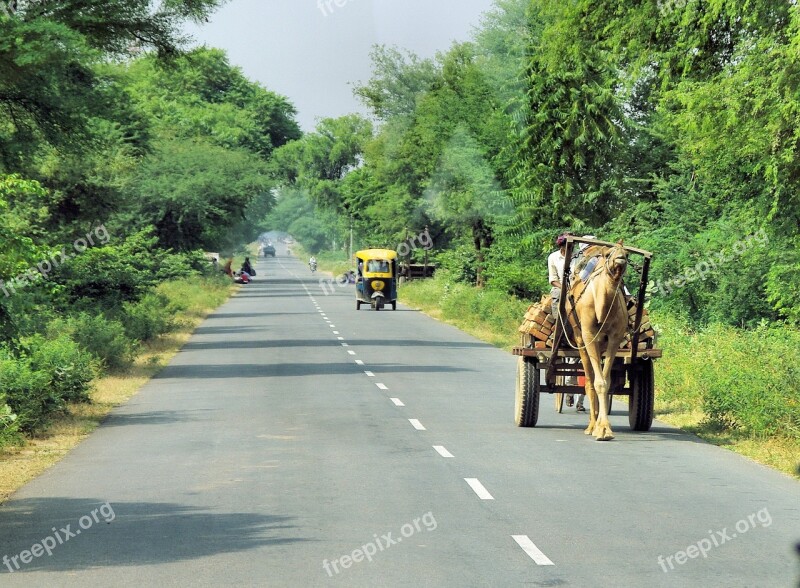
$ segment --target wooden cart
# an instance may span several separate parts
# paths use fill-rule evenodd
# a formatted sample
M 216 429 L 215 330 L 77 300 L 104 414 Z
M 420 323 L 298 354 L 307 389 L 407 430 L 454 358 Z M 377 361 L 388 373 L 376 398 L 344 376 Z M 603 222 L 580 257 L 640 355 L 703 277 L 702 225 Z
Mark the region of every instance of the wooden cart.
M 564 394 L 580 394 L 585 392 L 582 386 L 563 384 L 567 377 L 577 378 L 584 375 L 579 358 L 579 352 L 568 345 L 561 321 L 556 320 L 550 348 L 534 349 L 534 339 L 529 335 L 523 335 L 522 345 L 513 349 L 513 354 L 518 356 L 515 403 L 515 423 L 521 427 L 533 427 L 537 424 L 540 402 L 540 394 L 556 394 L 556 409 L 560 413 Z M 631 247 L 625 247 L 627 253 L 642 256 L 638 288 L 631 298 L 633 315 L 632 336 L 628 348 L 618 350 L 612 367 L 610 392 L 612 396 L 628 396 L 629 422 L 632 429 L 638 431 L 648 431 L 652 425 L 654 404 L 654 377 L 653 360 L 662 357 L 662 351 L 651 345 L 654 341 L 640 345 L 640 332 L 652 253 Z M 570 283 L 570 263 L 575 243 L 613 247 L 613 243 L 571 236 L 567 239 L 564 274 L 565 293 Z M 566 316 L 566 295 L 562 295 L 559 304 L 559 316 Z

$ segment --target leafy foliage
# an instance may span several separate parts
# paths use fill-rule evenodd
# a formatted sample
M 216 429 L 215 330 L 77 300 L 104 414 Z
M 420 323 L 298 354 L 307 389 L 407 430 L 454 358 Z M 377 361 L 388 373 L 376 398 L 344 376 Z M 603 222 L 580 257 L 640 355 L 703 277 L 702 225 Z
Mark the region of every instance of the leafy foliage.
M 162 294 L 154 293 L 149 293 L 140 300 L 134 303 L 129 302 L 123 305 L 123 311 L 122 320 L 127 337 L 136 341 L 152 341 L 161 335 L 172 331 L 176 326 L 173 320 L 174 310 L 170 307 L 168 298 Z

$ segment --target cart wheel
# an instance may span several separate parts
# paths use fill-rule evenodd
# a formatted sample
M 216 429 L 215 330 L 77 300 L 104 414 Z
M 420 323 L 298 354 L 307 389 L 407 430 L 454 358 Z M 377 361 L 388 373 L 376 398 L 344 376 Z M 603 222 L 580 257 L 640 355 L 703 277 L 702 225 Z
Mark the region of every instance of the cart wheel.
M 398 302 L 394 301 L 390 304 L 392 304 L 392 309 L 393 311 L 396 310 L 397 303 Z
M 629 424 L 634 431 L 648 431 L 651 427 L 653 419 L 654 403 L 654 373 L 652 361 L 639 361 L 636 369 L 631 371 L 630 375 L 631 381 L 631 390 L 629 398 Z
M 563 409 L 564 394 L 562 393 L 556 393 L 554 394 L 555 402 L 555 409 L 557 413 L 562 413 Z
M 357 311 L 360 310 L 361 302 L 357 300 L 356 303 L 356 309 Z
M 539 399 L 539 390 L 538 371 L 534 362 L 528 361 L 523 357 L 518 357 L 515 403 L 515 424 L 520 427 L 534 427 L 538 419 Z

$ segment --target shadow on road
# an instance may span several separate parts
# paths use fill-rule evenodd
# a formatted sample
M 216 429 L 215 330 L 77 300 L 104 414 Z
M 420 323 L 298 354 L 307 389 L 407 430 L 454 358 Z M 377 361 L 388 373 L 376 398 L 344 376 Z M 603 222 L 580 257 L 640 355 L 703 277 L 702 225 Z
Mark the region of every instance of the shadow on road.
M 232 364 L 173 365 L 166 368 L 156 376 L 153 380 L 174 379 L 209 379 L 284 377 L 300 377 L 326 375 L 350 374 L 359 373 L 361 369 L 353 363 L 287 363 L 265 364 Z M 472 371 L 466 369 L 443 366 L 425 366 L 394 364 L 384 364 L 384 366 L 371 366 L 382 372 L 393 372 L 412 373 L 418 372 L 433 373 L 450 373 Z
M 116 566 L 136 566 L 177 562 L 271 546 L 285 545 L 310 540 L 296 536 L 295 525 L 290 524 L 294 517 L 251 513 L 228 513 L 178 504 L 146 502 L 122 502 L 110 504 L 113 517 L 107 507 L 98 516 L 99 522 L 92 521 L 81 529 L 79 521 L 101 507 L 106 501 L 100 500 L 54 497 L 13 500 L 0 508 L 0 526 L 4 530 L 0 539 L 0 553 L 12 557 L 55 534 L 54 527 L 62 538 L 67 535 L 59 530 L 71 524 L 70 532 L 80 532 L 52 549 L 52 556 L 43 555 L 26 564 L 20 562 L 19 574 L 28 571 L 65 571 Z M 9 573 L 5 565 L 0 573 Z
M 278 316 L 311 315 L 317 315 L 317 311 L 310 311 L 306 312 L 264 312 L 242 313 L 227 313 L 221 312 L 210 315 L 205 319 L 222 319 L 243 318 L 247 319 L 260 316 Z
M 615 436 L 614 440 L 604 443 L 621 443 L 625 444 L 662 441 L 667 440 L 687 442 L 709 445 L 709 443 L 694 435 L 668 426 L 662 426 L 656 423 L 648 432 L 636 432 L 631 430 L 627 423 L 627 411 L 620 410 L 611 412 L 612 417 L 622 417 L 626 420 L 621 421 L 616 418 L 610 422 Z M 567 422 L 560 424 L 539 424 L 533 429 L 570 431 L 570 434 L 581 432 L 588 426 L 588 417 L 579 423 Z M 592 437 L 587 435 L 586 440 L 595 441 Z
M 114 427 L 134 425 L 155 425 L 174 424 L 180 422 L 197 421 L 204 420 L 198 417 L 202 415 L 191 413 L 210 413 L 217 412 L 209 409 L 193 409 L 195 410 L 138 412 L 133 414 L 129 414 L 111 413 L 103 422 L 103 427 Z

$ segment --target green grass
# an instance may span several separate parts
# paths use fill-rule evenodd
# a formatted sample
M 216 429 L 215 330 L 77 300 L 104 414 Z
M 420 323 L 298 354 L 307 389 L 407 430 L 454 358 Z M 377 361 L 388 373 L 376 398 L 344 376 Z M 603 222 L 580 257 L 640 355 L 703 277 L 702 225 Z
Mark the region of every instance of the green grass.
M 800 477 L 798 458 L 800 454 L 800 371 L 794 358 L 800 345 L 800 331 L 784 326 L 764 327 L 750 331 L 715 324 L 700 330 L 689 330 L 683 321 L 669 315 L 653 313 L 651 319 L 659 332 L 658 346 L 664 349 L 664 357 L 656 363 L 656 415 L 659 419 L 689 431 L 708 441 L 733 450 L 791 475 Z M 432 279 L 409 282 L 400 289 L 400 297 L 402 301 L 496 346 L 508 350 L 519 343 L 518 327 L 530 303 L 499 292 L 488 291 L 448 281 L 444 275 Z
M 165 295 L 169 300 L 171 305 L 179 310 L 176 316 L 176 321 L 184 326 L 194 324 L 197 319 L 204 317 L 208 314 L 209 310 L 215 308 L 224 302 L 229 297 L 232 290 L 232 282 L 228 277 L 220 273 L 220 275 L 200 278 L 188 278 L 161 283 L 157 288 L 157 292 Z
M 400 289 L 399 296 L 402 302 L 417 308 L 438 319 L 442 320 L 498 347 L 508 350 L 519 343 L 520 337 L 517 330 L 530 303 L 496 291 L 481 290 L 464 284 L 449 282 L 441 277 L 427 280 L 414 280 L 403 285 Z

